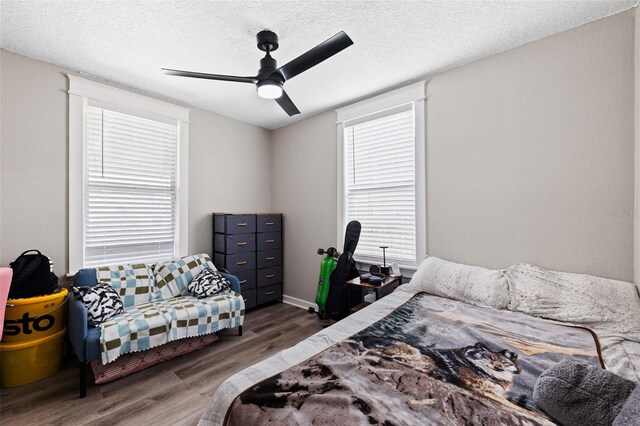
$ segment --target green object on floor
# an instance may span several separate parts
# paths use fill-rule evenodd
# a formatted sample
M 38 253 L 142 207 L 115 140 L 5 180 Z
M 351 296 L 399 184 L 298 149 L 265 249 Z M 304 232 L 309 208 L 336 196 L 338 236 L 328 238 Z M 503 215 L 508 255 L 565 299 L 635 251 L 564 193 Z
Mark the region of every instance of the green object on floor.
M 318 307 L 318 315 L 323 319 L 325 315 L 325 306 L 329 290 L 331 274 L 336 267 L 339 254 L 335 248 L 331 247 L 325 251 L 325 250 L 319 248 L 317 253 L 324 256 L 321 262 L 320 273 L 315 301 Z

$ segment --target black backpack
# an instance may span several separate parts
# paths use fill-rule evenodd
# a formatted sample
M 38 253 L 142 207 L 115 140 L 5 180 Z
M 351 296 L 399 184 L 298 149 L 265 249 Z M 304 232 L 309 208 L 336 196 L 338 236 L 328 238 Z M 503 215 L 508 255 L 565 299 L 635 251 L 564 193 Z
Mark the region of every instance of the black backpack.
M 58 278 L 51 270 L 50 259 L 37 250 L 27 250 L 18 257 L 14 262 L 10 263 L 13 273 L 9 294 L 9 299 L 15 299 L 26 298 L 51 294 L 59 291 Z

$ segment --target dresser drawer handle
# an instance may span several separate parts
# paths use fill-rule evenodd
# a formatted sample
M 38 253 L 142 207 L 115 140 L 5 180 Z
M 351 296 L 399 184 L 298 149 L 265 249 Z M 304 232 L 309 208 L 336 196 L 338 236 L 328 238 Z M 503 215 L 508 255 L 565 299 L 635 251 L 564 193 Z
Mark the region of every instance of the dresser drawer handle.
M 266 257 L 265 260 L 270 261 L 275 260 L 275 257 L 271 256 L 270 257 Z
M 271 295 L 275 293 L 275 291 L 269 291 L 271 292 L 266 292 L 265 294 L 266 296 Z
M 273 243 L 276 241 L 272 239 L 268 239 L 270 240 L 266 240 L 267 245 L 268 244 Z
M 275 277 L 275 274 L 269 274 L 265 276 L 267 277 L 265 278 L 270 278 L 268 279 Z
M 244 284 L 248 282 L 247 281 L 246 279 L 244 280 L 240 280 L 239 282 L 240 284 Z
M 272 222 L 267 222 L 266 221 L 265 226 L 272 226 L 276 223 Z
M 247 224 L 246 222 L 240 222 L 239 224 L 238 222 L 236 226 L 240 227 L 244 227 L 248 225 Z
M 247 242 L 245 241 L 243 242 L 237 242 L 236 245 L 239 246 L 246 246 L 247 244 Z
M 241 261 L 237 261 L 236 264 L 239 265 L 243 265 L 247 264 L 247 261 L 245 260 Z

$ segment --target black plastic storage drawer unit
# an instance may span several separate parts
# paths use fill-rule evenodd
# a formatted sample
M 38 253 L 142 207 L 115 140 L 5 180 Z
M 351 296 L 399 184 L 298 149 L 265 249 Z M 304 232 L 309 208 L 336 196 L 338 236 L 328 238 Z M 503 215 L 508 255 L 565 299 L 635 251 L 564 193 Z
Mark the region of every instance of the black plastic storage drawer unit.
M 239 214 L 213 213 L 213 256 L 214 264 L 218 267 L 227 269 L 230 273 L 237 276 L 240 281 L 241 289 L 247 309 L 277 300 L 282 301 L 283 287 L 283 259 L 282 214 Z

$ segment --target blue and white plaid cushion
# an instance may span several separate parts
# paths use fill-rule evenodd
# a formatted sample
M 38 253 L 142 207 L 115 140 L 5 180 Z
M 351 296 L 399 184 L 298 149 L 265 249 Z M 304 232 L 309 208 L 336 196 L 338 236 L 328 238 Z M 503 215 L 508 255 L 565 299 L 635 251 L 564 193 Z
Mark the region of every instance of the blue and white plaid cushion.
M 132 264 L 130 265 L 115 265 L 96 268 L 97 281 L 107 283 L 116 290 L 123 302 L 125 308 L 143 303 L 148 303 L 151 299 L 151 295 L 154 286 L 153 279 L 153 275 L 149 267 L 144 264 Z
M 122 313 L 100 324 L 101 333 L 100 340 L 102 363 L 106 364 L 116 359 L 122 354 L 144 350 L 187 337 L 197 336 L 212 333 L 227 328 L 237 327 L 243 325 L 245 304 L 242 297 L 237 293 L 230 291 L 226 291 L 212 297 L 201 299 L 191 296 L 185 296 L 151 302 L 127 309 Z
M 245 308 L 243 298 L 237 293 L 230 291 L 226 291 L 209 298 L 201 299 L 189 295 L 165 301 L 170 304 L 174 310 L 174 320 L 172 324 L 170 341 L 214 332 L 224 329 L 243 325 Z
M 155 286 L 154 296 L 152 300 L 164 300 L 179 296 L 188 294 L 188 285 L 202 270 L 206 269 L 217 270 L 207 254 L 197 254 L 174 260 L 157 263 L 154 268 Z

